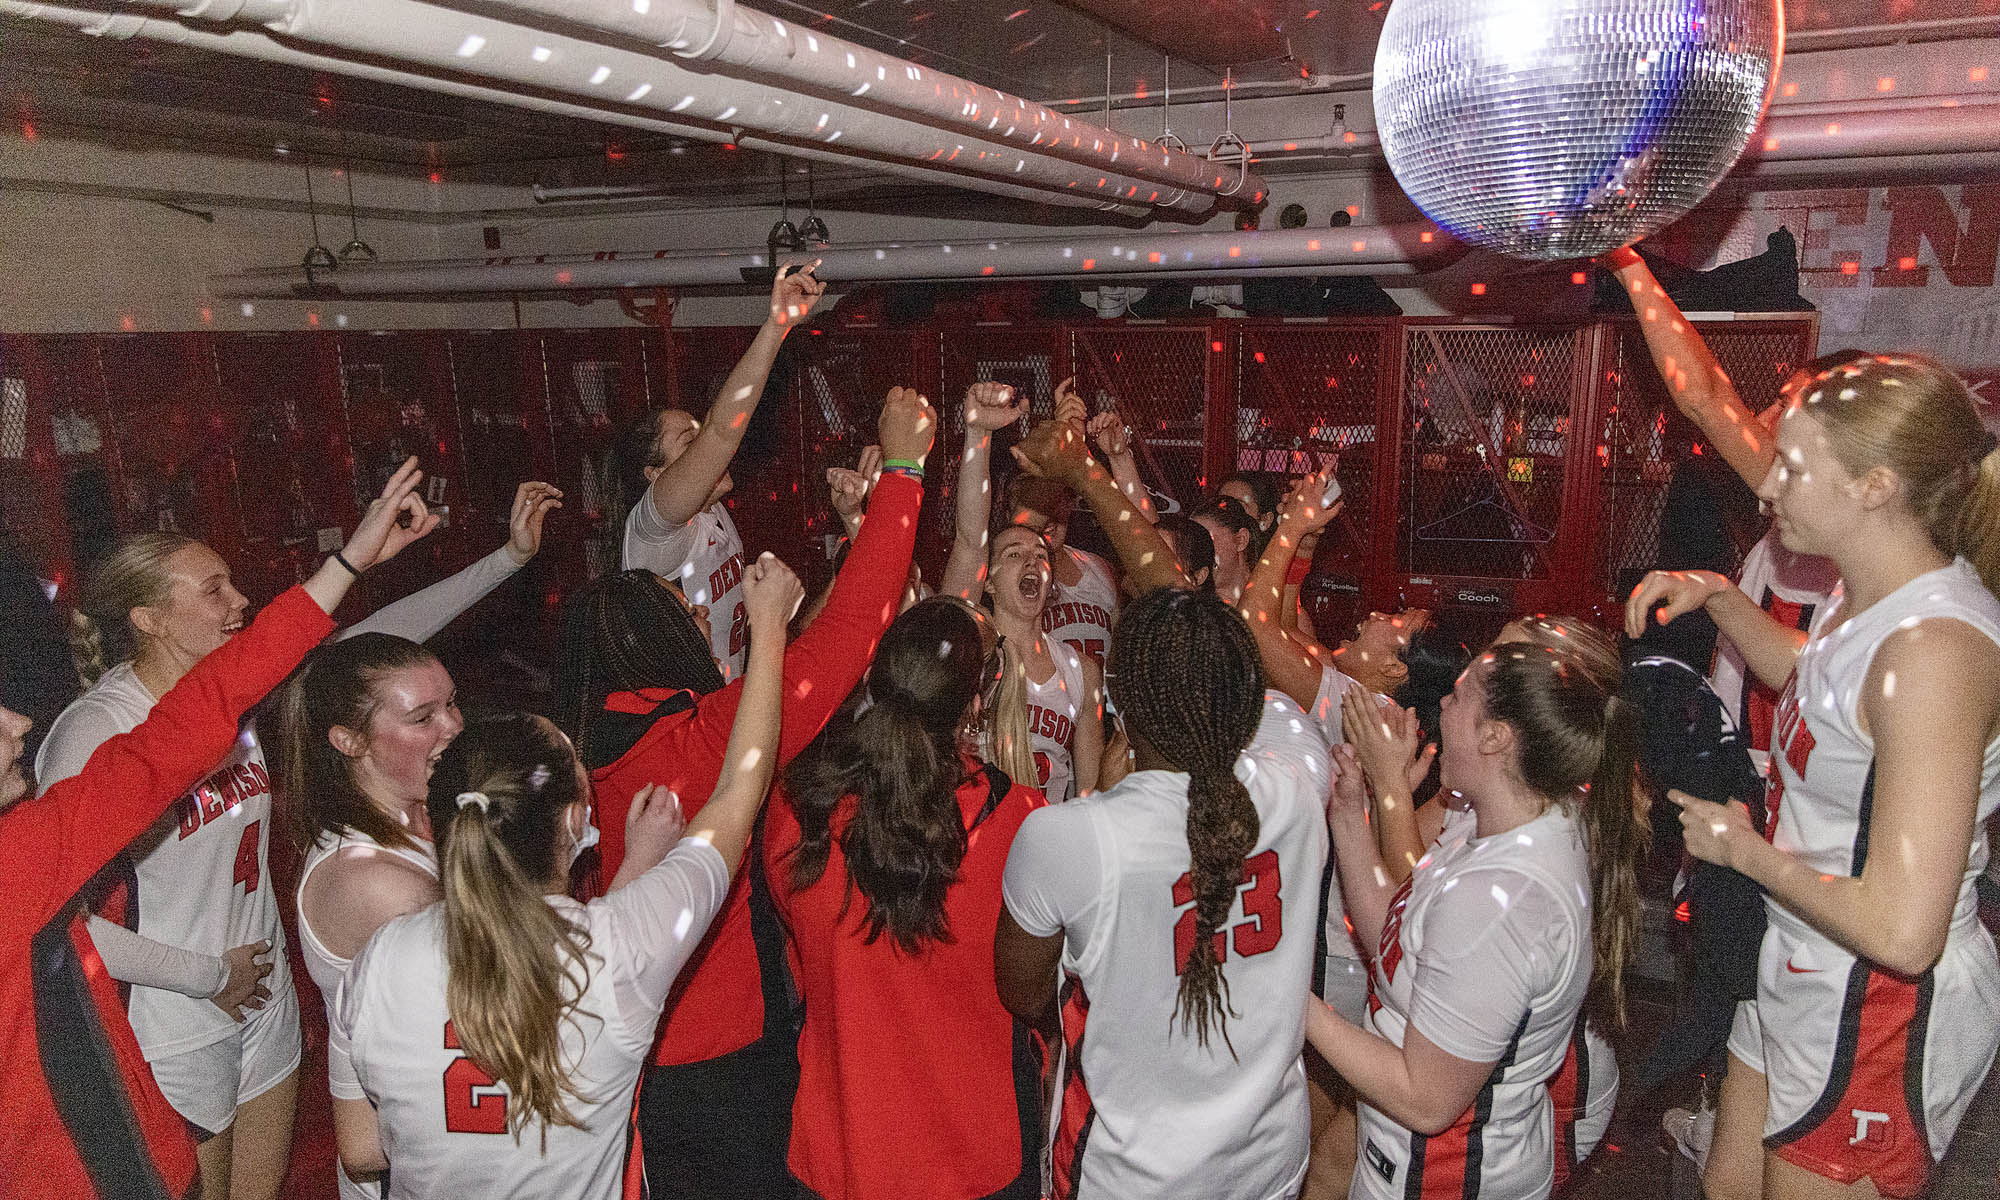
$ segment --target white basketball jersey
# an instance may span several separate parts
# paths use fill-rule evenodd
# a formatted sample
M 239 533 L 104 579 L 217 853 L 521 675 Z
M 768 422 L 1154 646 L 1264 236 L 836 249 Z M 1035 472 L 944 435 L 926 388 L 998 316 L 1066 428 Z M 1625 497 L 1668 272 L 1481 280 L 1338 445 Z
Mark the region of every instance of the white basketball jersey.
M 224 762 L 175 802 L 165 818 L 124 852 L 131 869 L 126 924 L 153 941 L 218 958 L 240 945 L 270 939 L 272 972 L 265 982 L 276 1002 L 291 1003 L 289 964 L 267 857 L 273 798 L 269 774 L 253 728 L 246 724 Z M 53 721 L 35 762 L 40 787 L 77 775 L 102 743 L 141 725 L 156 701 L 126 662 L 112 669 Z M 145 1058 L 153 1060 L 206 1046 L 238 1034 L 242 1028 L 212 1002 L 159 988 L 133 986 L 127 1012 Z
M 1987 591 L 1973 567 L 1963 559 L 1918 577 L 1837 628 L 1826 627 L 1840 609 L 1839 591 L 1823 611 L 1779 701 L 1772 757 L 1776 819 L 1773 844 L 1822 874 L 1858 877 L 1866 860 L 1874 784 L 1874 743 L 1860 726 L 1859 701 L 1873 657 L 1888 636 L 1920 620 L 1951 619 L 1966 623 L 2000 644 L 2000 601 Z M 1978 812 L 1953 922 L 1953 935 L 1977 924 L 1976 877 L 1984 870 L 1989 852 L 1983 826 L 2000 807 L 2000 738 L 1986 746 L 1981 775 Z M 1795 936 L 1823 937 L 1767 896 L 1767 909 Z
M 689 603 L 708 607 L 712 653 L 726 682 L 741 675 L 746 661 L 748 629 L 742 586 L 745 564 L 742 541 L 731 516 L 720 501 L 696 513 L 687 524 L 677 528 L 666 526 L 648 498 L 635 505 L 628 514 L 623 535 L 622 568 L 649 570 L 680 585 Z
M 1119 587 L 1114 569 L 1098 556 L 1066 546 L 1065 551 L 1081 571 L 1081 578 L 1073 587 L 1054 581 L 1050 602 L 1043 609 L 1041 629 L 1047 638 L 1067 646 L 1102 666 L 1107 659 L 1111 635 L 1119 600 Z
M 1737 587 L 1774 618 L 1789 627 L 1802 628 L 1827 607 L 1827 601 L 1839 581 L 1838 570 L 1829 558 L 1799 554 L 1784 548 L 1774 528 L 1763 536 L 1747 554 L 1738 573 Z M 1736 725 L 1748 735 L 1752 750 L 1761 754 L 1769 749 L 1768 722 L 1745 714 L 1753 680 L 1737 647 L 1726 636 L 1718 638 L 1710 685 Z
M 1330 769 L 1323 739 L 1294 702 L 1272 691 L 1258 733 L 1235 767 L 1259 814 L 1260 832 L 1246 860 L 1237 902 L 1218 934 L 1229 999 L 1228 1041 L 1212 1027 L 1206 1047 L 1176 1019 L 1180 965 L 1192 947 L 1195 923 L 1186 822 L 1188 777 L 1175 771 L 1136 771 L 1112 789 L 1029 815 L 1010 853 L 1002 894 L 1013 918 L 1034 936 L 1064 935 L 1061 994 L 1063 1056 L 1049 1125 L 1055 1196 L 1198 1196 L 1208 1200 L 1262 1200 L 1291 1196 L 1302 1180 L 1308 1151 L 1308 1110 L 1302 1062 L 1304 998 L 1312 975 L 1320 878 L 1329 843 L 1322 805 Z
M 672 979 L 694 950 L 727 892 L 729 877 L 721 857 L 708 843 L 689 837 L 639 880 L 585 906 L 561 896 L 546 901 L 590 934 L 589 983 L 575 1011 L 561 1024 L 562 1056 L 579 1096 L 569 1097 L 569 1110 L 583 1127 L 549 1126 L 530 1120 L 518 1141 L 507 1131 L 510 1094 L 464 1054 L 447 1010 L 443 904 L 391 921 L 376 933 L 348 972 L 329 1028 L 329 1082 L 335 1098 L 372 1101 L 390 1166 L 389 1197 L 476 1196 L 484 1198 L 565 1196 L 589 1200 L 612 1200 L 622 1194 L 626 1139 L 634 1095 Z
M 1554 1183 L 1553 1111 L 1546 1083 L 1562 1067 L 1592 973 L 1589 855 L 1573 818 L 1557 807 L 1539 817 L 1509 832 L 1479 838 L 1473 813 L 1451 812 L 1443 834 L 1394 896 L 1371 971 L 1369 1029 L 1400 1047 L 1411 1023 L 1448 1053 L 1473 1061 L 1496 1061 L 1493 1074 L 1465 1115 L 1446 1131 L 1427 1137 L 1414 1133 L 1365 1103 L 1360 1104 L 1360 1155 L 1352 1195 L 1396 1200 L 1418 1195 L 1546 1196 Z
M 1075 724 L 1086 697 L 1082 660 L 1078 652 L 1044 634 L 1044 642 L 1056 668 L 1048 680 L 1038 683 L 1031 678 L 1027 684 L 1027 718 L 1030 741 L 1039 778 L 1037 785 L 1050 803 L 1060 803 L 1077 795 L 1073 754 Z

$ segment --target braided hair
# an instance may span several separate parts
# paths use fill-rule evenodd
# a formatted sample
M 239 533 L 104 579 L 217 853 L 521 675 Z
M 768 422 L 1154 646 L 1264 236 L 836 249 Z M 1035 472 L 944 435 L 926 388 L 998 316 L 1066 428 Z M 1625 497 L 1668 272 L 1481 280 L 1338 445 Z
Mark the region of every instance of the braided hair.
M 1125 606 L 1118 619 L 1110 659 L 1113 698 L 1132 736 L 1189 777 L 1186 827 L 1195 910 L 1195 935 L 1179 980 L 1176 1017 L 1206 1048 L 1211 1020 L 1227 1040 L 1228 988 L 1216 947 L 1243 878 L 1244 863 L 1260 834 L 1260 820 L 1246 788 L 1234 773 L 1236 761 L 1255 735 L 1263 712 L 1264 679 L 1253 636 L 1236 612 L 1212 593 L 1160 588 Z
M 552 704 L 557 723 L 570 734 L 592 769 L 606 764 L 594 761 L 590 731 L 612 693 L 650 688 L 685 690 L 704 695 L 720 690 L 724 683 L 709 647 L 686 604 L 674 595 L 666 581 L 648 570 L 630 569 L 597 579 L 579 590 L 565 605 L 562 652 L 556 666 Z

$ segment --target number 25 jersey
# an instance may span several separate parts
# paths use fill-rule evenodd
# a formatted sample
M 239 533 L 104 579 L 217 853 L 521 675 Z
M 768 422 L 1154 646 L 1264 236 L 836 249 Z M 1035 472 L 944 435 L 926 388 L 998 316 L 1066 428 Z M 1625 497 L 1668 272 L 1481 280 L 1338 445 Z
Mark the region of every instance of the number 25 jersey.
M 1050 1168 L 1054 1196 L 1200 1196 L 1214 1200 L 1256 1200 L 1292 1194 L 1302 1177 L 1308 1150 L 1308 1111 L 1302 1066 L 1304 999 L 1311 983 L 1321 876 L 1329 846 L 1322 803 L 1331 775 L 1325 740 L 1294 702 L 1271 691 L 1258 732 L 1234 768 L 1258 811 L 1260 827 L 1228 917 L 1215 937 L 1228 990 L 1228 1042 L 1211 1026 L 1206 1047 L 1176 1018 L 1180 970 L 1194 944 L 1195 912 L 1186 829 L 1188 776 L 1171 771 L 1139 771 L 1109 790 L 1030 814 L 1011 848 L 1002 890 L 1007 909 L 1026 933 L 1066 938 L 1061 964 L 1062 1070 L 1051 1117 Z

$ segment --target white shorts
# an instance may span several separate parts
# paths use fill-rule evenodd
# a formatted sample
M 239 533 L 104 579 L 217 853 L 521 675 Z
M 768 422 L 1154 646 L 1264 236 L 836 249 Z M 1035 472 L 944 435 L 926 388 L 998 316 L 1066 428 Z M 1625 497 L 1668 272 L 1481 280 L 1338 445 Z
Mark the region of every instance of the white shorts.
M 232 1127 L 237 1108 L 275 1087 L 299 1068 L 302 1052 L 300 1019 L 295 988 L 285 986 L 260 1009 L 246 1012 L 246 1019 L 234 1034 L 211 1044 L 153 1061 L 150 1065 L 163 1096 L 201 1135 L 214 1136 Z
M 1767 1149 L 1803 1169 L 1844 1184 L 1869 1178 L 1884 1197 L 1909 1197 L 1921 1194 L 2000 1047 L 2000 967 L 1991 938 L 1977 926 L 1954 930 L 1939 961 L 1920 978 L 1906 979 L 1877 970 L 1830 941 L 1774 921 L 1767 931 L 1760 963 L 1756 1004 L 1740 1004 L 1728 1047 L 1736 1058 L 1765 1074 L 1769 1098 L 1763 1134 Z

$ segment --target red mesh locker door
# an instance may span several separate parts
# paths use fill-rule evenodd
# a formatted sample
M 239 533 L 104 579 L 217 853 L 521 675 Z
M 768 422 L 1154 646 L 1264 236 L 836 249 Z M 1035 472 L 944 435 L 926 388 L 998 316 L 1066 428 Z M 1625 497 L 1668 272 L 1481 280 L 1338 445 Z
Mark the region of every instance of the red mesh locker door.
M 56 405 L 62 402 L 61 370 L 52 370 L 37 339 L 25 336 L 0 337 L 0 516 L 6 534 L 40 576 L 66 588 L 76 577 L 69 526 L 64 518 L 62 470 L 53 415 Z
M 1498 611 L 1549 606 L 1577 571 L 1561 554 L 1568 497 L 1571 420 L 1585 382 L 1580 375 L 1589 365 L 1590 336 L 1588 330 L 1413 324 L 1405 332 L 1405 395 L 1398 558 L 1401 571 L 1411 576 L 1411 599 Z M 1452 578 L 1485 581 L 1471 587 L 1437 582 Z
M 237 420 L 237 502 L 246 534 L 242 559 L 231 563 L 239 575 L 238 588 L 256 600 L 266 599 L 308 575 L 352 525 L 358 513 L 354 500 L 353 463 L 339 386 L 337 357 L 328 334 L 213 334 L 220 409 Z
M 923 531 L 918 544 L 918 557 L 928 580 L 938 580 L 954 535 L 957 474 L 964 450 L 963 396 L 975 382 L 1003 382 L 1028 399 L 1033 421 L 1052 415 L 1055 388 L 1062 380 L 1065 332 L 1052 326 L 973 325 L 940 329 L 936 332 L 940 369 L 939 393 L 930 397 L 939 412 L 941 427 L 927 470 Z M 994 440 L 992 478 L 995 521 L 1005 517 L 996 511 L 1004 505 L 1005 482 L 1017 471 L 1008 452 L 1027 427 L 1019 426 L 999 431 Z
M 636 329 L 548 331 L 534 336 L 533 343 L 539 354 L 539 374 L 553 441 L 557 473 L 552 481 L 566 493 L 566 513 L 572 514 L 572 535 L 551 546 L 562 578 L 589 579 L 618 568 L 618 551 L 605 525 L 608 491 L 616 486 L 610 472 L 610 448 L 615 428 L 646 410 L 645 358 Z
M 1317 630 L 1333 639 L 1364 615 L 1363 588 L 1379 556 L 1374 518 L 1379 481 L 1394 479 L 1383 470 L 1385 413 L 1394 421 L 1394 323 L 1374 321 L 1342 321 L 1337 323 L 1246 326 L 1237 360 L 1236 469 L 1274 472 L 1290 480 L 1337 460 L 1344 497 L 1343 511 L 1321 538 L 1314 557 L 1314 570 L 1301 594 Z
M 1599 490 L 1597 582 L 1612 600 L 1624 596 L 1644 571 L 1660 564 L 1662 519 L 1674 470 L 1698 453 L 1711 453 L 1692 424 L 1675 409 L 1635 323 L 1623 322 L 1608 327 L 1609 349 L 1599 385 L 1603 392 L 1595 452 L 1604 470 Z M 1698 322 L 1700 332 L 1750 411 L 1756 414 L 1775 402 L 1786 377 L 1813 357 L 1818 333 L 1813 314 L 1769 319 Z M 1723 506 L 1727 544 L 1734 550 L 1728 568 L 1761 531 L 1746 485 Z M 1732 474 L 1718 461 L 1703 473 L 1735 490 Z
M 215 352 L 208 334 L 167 335 L 103 335 L 94 339 L 95 362 L 108 426 L 107 461 L 114 473 L 113 502 L 121 532 L 172 529 L 201 538 L 233 565 L 239 563 L 248 521 L 258 517 L 239 508 L 235 443 L 241 428 L 238 414 L 218 395 Z
M 1070 328 L 1072 359 L 1078 390 L 1093 412 L 1115 405 L 1135 430 L 1141 467 L 1148 485 L 1166 493 L 1185 506 L 1193 503 L 1211 484 L 1207 454 L 1217 454 L 1226 462 L 1231 448 L 1210 445 L 1211 400 L 1215 385 L 1212 356 L 1222 354 L 1225 345 L 1204 326 L 1151 327 L 1125 324 Z
M 940 395 L 934 358 L 927 373 L 920 365 L 917 343 L 923 332 L 909 329 L 830 330 L 792 335 L 786 352 L 791 356 L 790 399 L 795 407 L 799 444 L 799 472 L 786 480 L 771 479 L 762 499 L 790 521 L 789 533 L 779 534 L 797 557 L 787 559 L 803 575 L 808 569 L 825 578 L 827 539 L 843 532 L 828 498 L 824 471 L 832 466 L 854 467 L 864 446 L 874 442 L 881 403 L 892 386 L 916 387 L 937 404 Z M 743 522 L 748 497 L 735 511 Z

